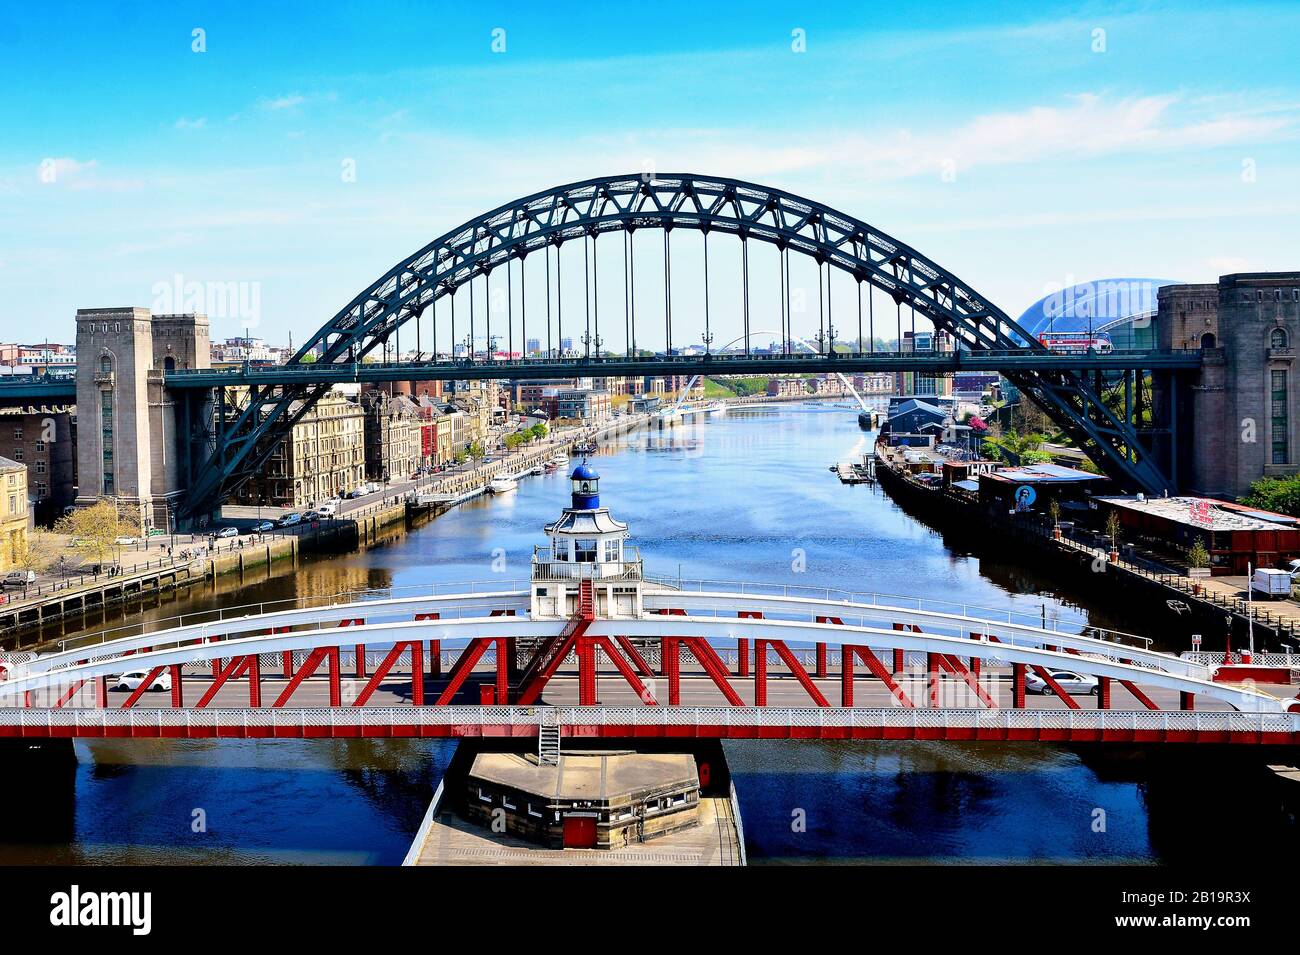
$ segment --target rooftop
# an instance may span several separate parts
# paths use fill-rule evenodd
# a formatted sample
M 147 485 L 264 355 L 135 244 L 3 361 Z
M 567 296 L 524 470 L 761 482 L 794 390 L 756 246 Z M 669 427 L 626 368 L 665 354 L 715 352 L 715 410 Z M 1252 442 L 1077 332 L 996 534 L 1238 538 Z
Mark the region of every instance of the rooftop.
M 694 757 L 687 754 L 612 753 L 561 753 L 558 766 L 541 765 L 530 757 L 509 753 L 482 753 L 476 756 L 470 772 L 471 777 L 558 801 L 581 801 L 606 802 L 640 792 L 685 786 L 699 786 Z
M 1063 483 L 1087 481 L 1101 481 L 1108 480 L 1105 476 L 1061 465 L 1048 463 L 1039 463 L 1017 467 L 1003 468 L 980 477 L 1011 483 Z
M 1297 519 L 1271 512 L 1248 509 L 1211 499 L 1188 496 L 1142 499 L 1124 496 L 1107 496 L 1095 498 L 1119 508 L 1147 514 L 1213 531 L 1264 531 L 1277 530 L 1281 527 L 1295 527 Z

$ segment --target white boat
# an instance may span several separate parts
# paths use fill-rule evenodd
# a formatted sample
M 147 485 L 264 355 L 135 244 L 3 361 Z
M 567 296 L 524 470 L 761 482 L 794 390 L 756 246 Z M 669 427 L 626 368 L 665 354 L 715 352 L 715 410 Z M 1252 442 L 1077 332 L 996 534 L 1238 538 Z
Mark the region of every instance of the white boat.
M 488 487 L 489 491 L 495 494 L 500 494 L 515 490 L 518 485 L 516 479 L 509 475 L 502 474 L 493 478 Z
M 545 470 L 543 466 L 539 464 L 531 468 L 529 473 L 532 475 L 542 475 Z
M 562 467 L 567 463 L 569 459 L 567 453 L 558 453 L 552 457 L 548 463 L 557 468 Z

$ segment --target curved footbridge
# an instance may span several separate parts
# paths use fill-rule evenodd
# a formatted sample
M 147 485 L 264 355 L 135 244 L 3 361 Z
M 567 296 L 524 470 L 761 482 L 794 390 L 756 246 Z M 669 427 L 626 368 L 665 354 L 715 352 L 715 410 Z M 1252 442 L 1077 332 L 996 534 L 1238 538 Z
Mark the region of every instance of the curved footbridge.
M 869 595 L 794 596 L 712 584 L 687 589 L 639 578 L 625 604 L 616 585 L 597 591 L 591 578 L 576 574 L 569 603 L 538 601 L 538 569 L 519 589 L 353 600 L 171 627 L 133 636 L 89 638 L 56 653 L 12 653 L 0 661 L 0 737 L 536 737 L 544 722 L 564 738 L 719 737 L 733 738 L 1018 740 L 1078 742 L 1207 742 L 1251 745 L 1300 743 L 1300 710 L 1295 686 L 1225 682 L 1227 669 L 1147 648 L 1143 641 L 1105 632 L 1078 634 L 958 610 L 944 613 Z M 1065 671 L 1095 679 L 1095 691 L 1074 696 L 1052 676 Z M 134 690 L 114 690 L 127 672 L 144 674 Z

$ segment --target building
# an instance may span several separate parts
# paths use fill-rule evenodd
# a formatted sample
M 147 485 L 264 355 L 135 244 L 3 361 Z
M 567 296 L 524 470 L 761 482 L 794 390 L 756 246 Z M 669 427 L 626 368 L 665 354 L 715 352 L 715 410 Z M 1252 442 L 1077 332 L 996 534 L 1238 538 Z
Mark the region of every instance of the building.
M 1060 465 L 1042 463 L 1002 469 L 979 475 L 979 500 L 982 506 L 1001 511 L 1033 511 L 1046 514 L 1053 500 L 1058 503 L 1065 514 L 1087 512 L 1093 496 L 1108 493 L 1114 490 L 1113 482 L 1107 477 Z
M 801 396 L 807 394 L 807 388 L 803 378 L 773 378 L 768 380 L 766 390 L 767 395 L 773 397 L 792 397 Z
M 0 512 L 0 573 L 8 572 L 21 564 L 25 557 L 30 519 L 27 493 L 27 475 L 25 466 L 8 458 L 0 457 Z
M 463 804 L 467 818 L 486 827 L 503 824 L 505 833 L 550 848 L 615 850 L 651 840 L 699 825 L 700 780 L 695 758 L 689 754 L 620 752 L 562 753 L 554 766 L 515 753 L 477 753 L 467 775 Z
M 89 505 L 101 497 L 113 498 L 124 505 L 139 508 L 143 530 L 174 528 L 174 507 L 183 493 L 188 461 L 180 461 L 178 434 L 188 434 L 195 424 L 181 420 L 180 410 L 163 384 L 163 374 L 167 370 L 210 367 L 210 343 L 207 317 L 201 314 L 153 315 L 145 308 L 123 307 L 77 310 L 77 386 L 78 438 L 77 442 L 78 506 Z M 210 421 L 210 411 L 195 408 L 197 421 Z
M 77 476 L 76 429 L 76 411 L 68 408 L 27 408 L 23 409 L 0 409 L 0 455 L 27 466 L 28 472 L 28 492 L 34 523 L 50 527 L 76 499 Z
M 1209 499 L 1187 496 L 1162 498 L 1116 497 L 1095 497 L 1104 518 L 1111 510 L 1119 515 L 1123 542 L 1135 543 L 1184 559 L 1195 542 L 1200 541 L 1208 551 L 1210 575 L 1246 575 L 1249 568 L 1285 566 L 1289 559 L 1300 557 L 1300 520 L 1289 516 Z
M 949 396 L 953 394 L 953 384 L 951 375 L 935 372 L 921 372 L 901 371 L 895 373 L 895 390 L 900 395 Z M 922 352 L 951 353 L 954 349 L 953 341 L 946 332 L 915 331 L 904 331 L 900 350 L 913 353 Z
M 295 424 L 289 437 L 273 451 L 262 474 L 242 486 L 238 494 L 239 500 L 245 503 L 284 507 L 302 507 L 347 493 L 365 481 L 365 413 L 359 404 L 332 390 Z
M 361 405 L 364 411 L 365 455 L 366 477 L 373 481 L 383 481 L 405 479 L 414 473 L 423 463 L 420 408 L 405 395 L 391 396 L 382 391 L 373 390 L 362 393 Z
M 1240 498 L 1260 477 L 1293 475 L 1300 471 L 1300 414 L 1296 413 L 1300 388 L 1296 364 L 1296 342 L 1300 332 L 1300 272 L 1230 274 L 1221 277 L 1217 284 L 1172 286 L 1160 289 L 1156 325 L 1160 348 L 1200 348 L 1204 362 L 1196 379 L 1174 392 L 1174 376 L 1164 375 L 1155 378 L 1154 399 L 1162 420 L 1174 419 L 1178 428 L 1180 452 L 1174 466 L 1177 485 L 1203 497 Z
M 562 419 L 599 421 L 608 418 L 612 411 L 611 397 L 608 392 L 585 389 L 573 389 L 558 392 L 555 397 L 556 403 L 556 417 Z

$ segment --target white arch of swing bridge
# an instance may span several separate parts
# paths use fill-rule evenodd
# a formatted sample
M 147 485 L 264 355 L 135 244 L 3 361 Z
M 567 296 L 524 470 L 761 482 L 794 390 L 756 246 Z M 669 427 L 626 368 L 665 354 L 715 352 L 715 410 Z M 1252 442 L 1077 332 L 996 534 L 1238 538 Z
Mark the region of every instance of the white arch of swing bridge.
M 976 617 L 910 608 L 808 598 L 719 592 L 647 591 L 644 600 L 647 612 L 639 617 L 600 618 L 591 623 L 587 636 L 652 640 L 668 636 L 700 637 L 718 646 L 744 638 L 782 643 L 792 648 L 863 646 L 876 650 L 900 650 L 913 655 L 937 654 L 1074 672 L 1220 700 L 1240 712 L 1286 715 L 1300 731 L 1300 714 L 1286 713 L 1293 702 L 1252 688 L 1213 682 L 1213 668 L 1180 657 L 1101 639 Z M 130 670 L 193 666 L 220 660 L 351 645 L 384 649 L 403 642 L 436 640 L 449 649 L 464 647 L 477 638 L 542 638 L 558 636 L 569 622 L 562 618 L 530 618 L 524 608 L 527 592 L 492 593 L 371 601 L 266 614 L 139 635 L 41 657 L 13 666 L 0 686 L 0 708 L 22 708 L 33 691 L 47 691 Z M 412 620 L 413 615 L 439 613 L 439 619 Z M 377 622 L 384 613 L 402 618 Z M 267 632 L 302 626 L 310 629 Z
M 737 585 L 727 581 L 694 581 L 648 578 L 642 605 L 648 614 L 678 608 L 695 615 L 784 614 L 795 619 L 814 620 L 817 616 L 838 617 L 864 625 L 908 625 L 968 638 L 983 634 L 1008 644 L 1057 645 L 1114 659 L 1128 658 L 1152 668 L 1199 676 L 1209 675 L 1211 668 L 1178 656 L 1147 650 L 1147 638 L 1097 629 L 1100 638 L 1064 632 L 1057 628 L 1014 622 L 1015 611 L 1002 611 L 1003 619 L 994 618 L 994 610 L 920 598 L 745 582 L 739 592 L 726 588 Z M 246 614 L 117 637 L 98 633 L 55 653 L 17 653 L 2 661 L 10 679 L 71 667 L 77 663 L 138 653 L 141 649 L 225 639 L 269 629 L 311 627 L 332 630 L 344 622 L 399 622 L 434 613 L 442 618 L 529 614 L 527 581 L 502 582 L 503 589 L 347 600 L 329 604 Z

